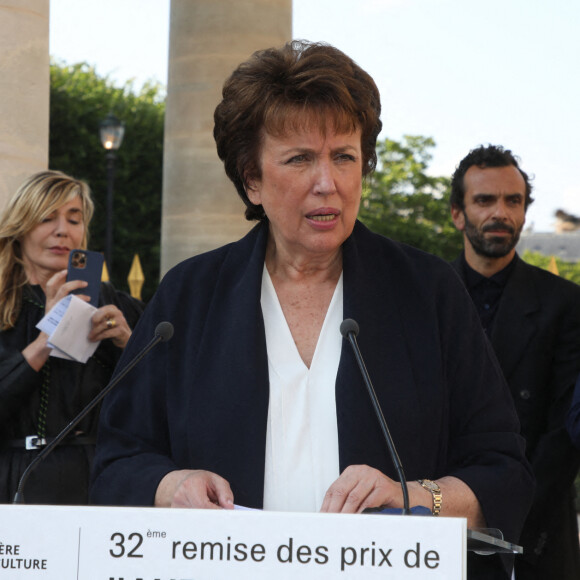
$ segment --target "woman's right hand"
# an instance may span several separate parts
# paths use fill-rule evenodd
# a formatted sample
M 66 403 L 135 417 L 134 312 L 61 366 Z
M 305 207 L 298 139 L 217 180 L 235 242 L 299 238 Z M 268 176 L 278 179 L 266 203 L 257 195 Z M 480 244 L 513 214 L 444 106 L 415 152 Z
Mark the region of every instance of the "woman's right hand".
M 48 313 L 57 303 L 74 290 L 86 287 L 88 282 L 77 280 L 66 282 L 67 269 L 58 272 L 51 277 L 46 284 L 45 291 L 46 300 L 45 305 L 45 313 Z M 36 339 L 29 344 L 22 352 L 23 356 L 31 367 L 38 372 L 44 365 L 50 356 L 51 348 L 48 347 L 48 336 L 45 332 L 40 332 Z M 90 299 L 88 296 L 78 295 L 79 298 L 88 302 Z
M 73 280 L 66 283 L 67 269 L 58 272 L 51 277 L 46 284 L 45 292 L 46 298 L 45 309 L 45 313 L 47 313 L 61 300 L 73 291 L 88 286 L 87 281 L 77 280 Z M 82 295 L 77 295 L 77 297 L 87 302 L 91 301 L 89 296 Z
M 234 509 L 233 496 L 229 483 L 223 478 L 213 472 L 202 470 L 179 470 L 168 473 L 161 481 L 156 491 L 155 502 L 155 507 L 173 507 L 207 509 Z

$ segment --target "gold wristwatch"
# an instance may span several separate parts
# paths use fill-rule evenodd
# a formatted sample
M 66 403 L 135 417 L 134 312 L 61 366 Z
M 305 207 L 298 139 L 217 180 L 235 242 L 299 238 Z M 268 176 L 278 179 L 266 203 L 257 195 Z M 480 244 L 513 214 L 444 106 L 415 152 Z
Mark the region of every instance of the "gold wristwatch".
M 442 505 L 442 493 L 440 488 L 438 484 L 431 480 L 426 479 L 422 479 L 417 482 L 425 489 L 431 492 L 433 499 L 433 505 L 432 512 L 433 516 L 438 516 L 440 513 Z

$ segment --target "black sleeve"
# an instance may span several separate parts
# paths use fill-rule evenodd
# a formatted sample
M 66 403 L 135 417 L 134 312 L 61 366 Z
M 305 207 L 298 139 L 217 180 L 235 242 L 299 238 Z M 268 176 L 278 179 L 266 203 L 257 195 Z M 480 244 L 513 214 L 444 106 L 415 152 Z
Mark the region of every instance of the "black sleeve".
M 0 338 L 0 425 L 4 425 L 16 412 L 21 406 L 27 402 L 32 392 L 39 387 L 41 380 L 40 375 L 30 367 L 28 363 L 22 354 L 18 349 L 9 347 L 2 343 Z

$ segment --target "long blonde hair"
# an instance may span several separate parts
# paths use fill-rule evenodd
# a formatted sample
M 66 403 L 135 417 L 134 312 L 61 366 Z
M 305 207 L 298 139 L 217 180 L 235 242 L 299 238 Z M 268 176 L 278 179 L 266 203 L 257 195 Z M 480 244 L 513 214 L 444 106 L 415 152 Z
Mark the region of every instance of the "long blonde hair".
M 27 281 L 21 251 L 20 240 L 37 226 L 53 212 L 75 198 L 80 197 L 82 209 L 82 217 L 85 227 L 81 248 L 86 248 L 88 241 L 88 228 L 94 209 L 89 186 L 84 182 L 71 177 L 59 171 L 46 170 L 32 175 L 22 184 L 8 203 L 0 216 L 0 330 L 6 330 L 15 326 L 22 304 L 22 290 Z

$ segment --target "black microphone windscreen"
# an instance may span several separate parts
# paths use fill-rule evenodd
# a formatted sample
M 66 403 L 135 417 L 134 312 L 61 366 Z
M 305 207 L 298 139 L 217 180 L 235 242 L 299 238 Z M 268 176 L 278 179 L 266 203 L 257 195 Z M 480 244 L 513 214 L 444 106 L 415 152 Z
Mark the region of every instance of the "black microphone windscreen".
M 358 336 L 359 330 L 359 325 L 355 320 L 351 319 L 344 319 L 340 326 L 340 331 L 343 337 L 347 337 L 349 333 L 353 332 L 355 336 Z
M 171 339 L 175 330 L 173 326 L 170 322 L 164 321 L 158 324 L 155 330 L 155 336 L 161 337 L 161 342 L 165 342 Z

